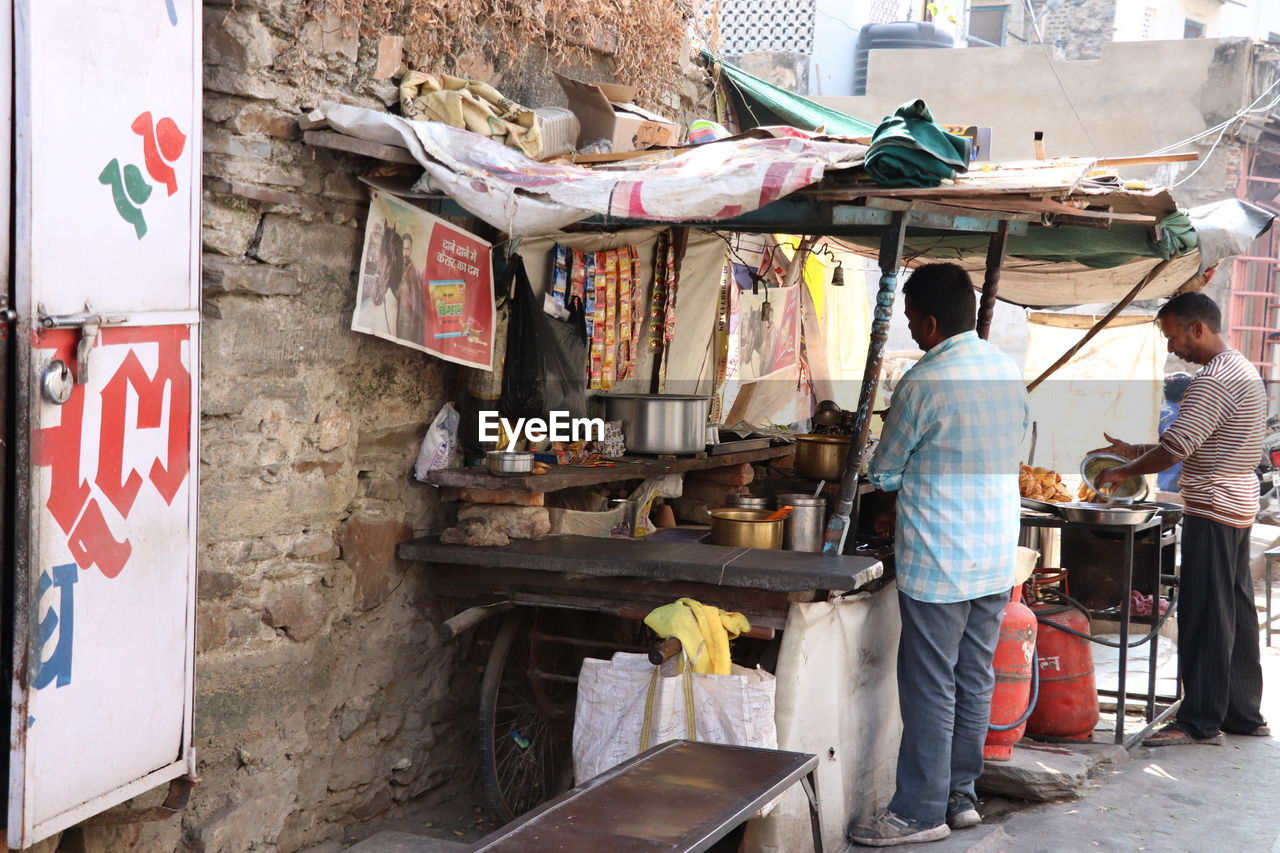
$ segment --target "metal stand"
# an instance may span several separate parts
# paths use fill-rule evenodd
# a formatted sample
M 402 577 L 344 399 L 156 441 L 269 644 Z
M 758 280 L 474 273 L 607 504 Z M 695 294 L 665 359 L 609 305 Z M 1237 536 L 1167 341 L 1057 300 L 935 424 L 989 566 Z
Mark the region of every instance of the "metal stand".
M 1272 635 L 1280 633 L 1280 629 L 1274 628 L 1274 620 L 1279 617 L 1273 617 L 1272 602 L 1272 590 L 1273 564 L 1276 559 L 1280 559 L 1280 547 L 1264 551 L 1265 581 L 1265 620 L 1264 624 L 1265 638 L 1265 643 L 1268 648 L 1272 645 Z
M 1181 681 L 1174 697 L 1158 697 L 1156 691 L 1159 633 L 1153 630 L 1150 636 L 1132 645 L 1151 644 L 1148 666 L 1146 689 L 1144 693 L 1132 693 L 1128 691 L 1127 674 L 1135 550 L 1139 539 L 1149 539 L 1154 551 L 1153 605 L 1152 620 L 1153 627 L 1159 620 L 1160 590 L 1174 581 L 1161 575 L 1163 547 L 1176 543 L 1172 532 L 1162 535 L 1160 516 L 1139 525 L 1107 525 L 1072 523 L 1047 515 L 1024 515 L 1021 520 L 1022 527 L 1039 528 L 1082 528 L 1101 532 L 1122 533 L 1124 537 L 1123 581 L 1119 617 L 1120 623 L 1117 690 L 1098 690 L 1099 695 L 1114 696 L 1116 700 L 1115 743 L 1124 745 L 1127 749 L 1138 743 L 1175 712 L 1180 702 Z M 1125 712 L 1130 698 L 1144 703 L 1145 727 L 1125 737 Z M 1105 611 L 1089 611 L 1090 618 L 1111 619 L 1115 614 Z M 1165 699 L 1170 703 L 1157 710 L 1157 699 Z

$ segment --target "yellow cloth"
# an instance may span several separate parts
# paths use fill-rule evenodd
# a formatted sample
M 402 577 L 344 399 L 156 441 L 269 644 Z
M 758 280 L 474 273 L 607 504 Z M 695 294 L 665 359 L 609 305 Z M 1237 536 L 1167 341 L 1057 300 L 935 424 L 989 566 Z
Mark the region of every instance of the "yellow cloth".
M 722 675 L 730 674 L 729 640 L 751 629 L 750 623 L 742 613 L 724 611 L 689 598 L 682 598 L 673 603 L 654 609 L 645 619 L 645 624 L 663 638 L 674 636 L 679 639 L 695 673 Z

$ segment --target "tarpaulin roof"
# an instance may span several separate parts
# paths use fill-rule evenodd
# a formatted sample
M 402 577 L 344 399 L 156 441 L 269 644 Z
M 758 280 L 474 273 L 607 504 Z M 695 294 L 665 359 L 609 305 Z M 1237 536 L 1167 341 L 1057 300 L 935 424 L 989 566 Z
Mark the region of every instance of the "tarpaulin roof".
M 726 92 L 733 102 L 743 129 L 779 124 L 788 124 L 799 128 L 815 131 L 819 129 L 831 136 L 868 137 L 875 131 L 876 125 L 812 101 L 752 75 L 703 51 L 702 56 L 720 73 Z
M 1227 201 L 1212 218 L 1201 216 L 1194 226 L 1209 235 L 1203 261 L 1183 220 L 1169 219 L 1177 207 L 1166 191 L 1125 185 L 1090 158 L 985 164 L 948 183 L 930 188 L 887 188 L 868 183 L 860 169 L 867 147 L 847 140 L 826 138 L 792 128 L 779 128 L 590 168 L 564 163 L 540 163 L 486 138 L 436 122 L 413 121 L 371 109 L 326 103 L 321 109 L 331 126 L 347 135 L 407 151 L 426 172 L 413 187 L 420 192 L 446 194 L 472 214 L 515 237 L 542 235 L 584 220 L 609 228 L 665 224 L 743 231 L 816 234 L 847 241 L 863 254 L 875 255 L 881 230 L 896 210 L 907 216 L 906 259 L 953 259 L 980 275 L 995 222 L 1008 222 L 1009 238 L 998 297 L 1017 304 L 1046 307 L 1118 300 L 1158 264 L 1171 259 L 1144 288 L 1139 299 L 1155 298 L 1202 286 L 1197 274 L 1223 256 L 1238 252 L 1271 223 L 1270 214 Z
M 320 108 L 331 126 L 351 136 L 406 148 L 427 172 L 416 189 L 444 192 L 477 217 L 514 236 L 539 236 L 595 215 L 653 222 L 716 222 L 754 211 L 788 194 L 821 181 L 828 170 L 845 170 L 861 165 L 867 146 L 843 140 L 824 139 L 795 131 L 783 136 L 738 137 L 699 145 L 673 157 L 655 161 L 628 160 L 605 167 L 588 168 L 571 164 L 538 162 L 490 139 L 434 121 L 412 121 L 372 109 L 327 103 Z

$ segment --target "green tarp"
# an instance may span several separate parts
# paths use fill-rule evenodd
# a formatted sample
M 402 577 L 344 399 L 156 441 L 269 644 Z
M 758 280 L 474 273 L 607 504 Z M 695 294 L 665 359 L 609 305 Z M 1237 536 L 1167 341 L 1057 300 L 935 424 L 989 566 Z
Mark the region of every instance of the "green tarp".
M 1053 228 L 1031 228 L 1026 236 L 1008 236 L 1006 253 L 1011 257 L 1055 263 L 1074 263 L 1097 269 L 1116 267 L 1138 258 L 1152 258 L 1164 260 L 1196 251 L 1199 247 L 1197 237 L 1185 210 L 1180 210 L 1165 217 L 1158 222 L 1161 240 L 1154 240 L 1151 226 L 1115 222 L 1110 229 L 1083 228 L 1069 226 Z M 937 260 L 951 260 L 985 255 L 991 238 L 986 233 L 941 237 L 907 237 L 903 253 L 908 256 L 922 256 Z M 846 241 L 869 248 L 878 248 L 878 238 L 850 238 Z
M 876 129 L 875 125 L 822 105 L 756 77 L 730 64 L 717 60 L 704 50 L 702 56 L 709 63 L 718 64 L 725 89 L 737 111 L 742 130 L 769 125 L 788 125 L 811 131 L 823 128 L 825 133 L 834 136 L 861 137 L 870 136 Z

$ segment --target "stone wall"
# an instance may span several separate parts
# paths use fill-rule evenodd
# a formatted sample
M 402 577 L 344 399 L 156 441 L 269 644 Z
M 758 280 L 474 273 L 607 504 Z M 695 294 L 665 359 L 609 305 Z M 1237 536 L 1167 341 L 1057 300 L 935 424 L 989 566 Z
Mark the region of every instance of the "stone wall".
M 344 827 L 377 817 L 414 798 L 452 795 L 474 783 L 475 666 L 462 665 L 458 643 L 442 645 L 433 633 L 442 605 L 427 596 L 419 569 L 395 558 L 395 544 L 438 524 L 440 509 L 434 489 L 412 482 L 408 474 L 425 429 L 445 399 L 440 361 L 349 329 L 368 196 L 356 177 L 370 162 L 303 145 L 296 119 L 325 98 L 380 108 L 396 100 L 393 79 L 373 80 L 379 45 L 345 35 L 340 21 L 300 21 L 297 0 L 208 0 L 205 4 L 204 306 L 196 741 L 201 781 L 182 816 L 158 822 L 75 828 L 64 843 L 76 849 L 288 853 L 340 835 Z M 541 72 L 490 81 L 533 106 L 553 102 L 560 89 Z M 698 112 L 701 73 L 690 69 L 671 105 Z M 148 793 L 114 813 L 159 803 L 161 790 Z M 608 68 L 568 68 L 599 80 Z
M 1115 29 L 1117 0 L 1032 0 L 1044 42 L 1054 49 L 1056 58 L 1068 60 L 1101 59 L 1106 43 L 1111 42 Z M 1025 21 L 1027 28 L 1027 44 L 1039 43 L 1029 15 Z

